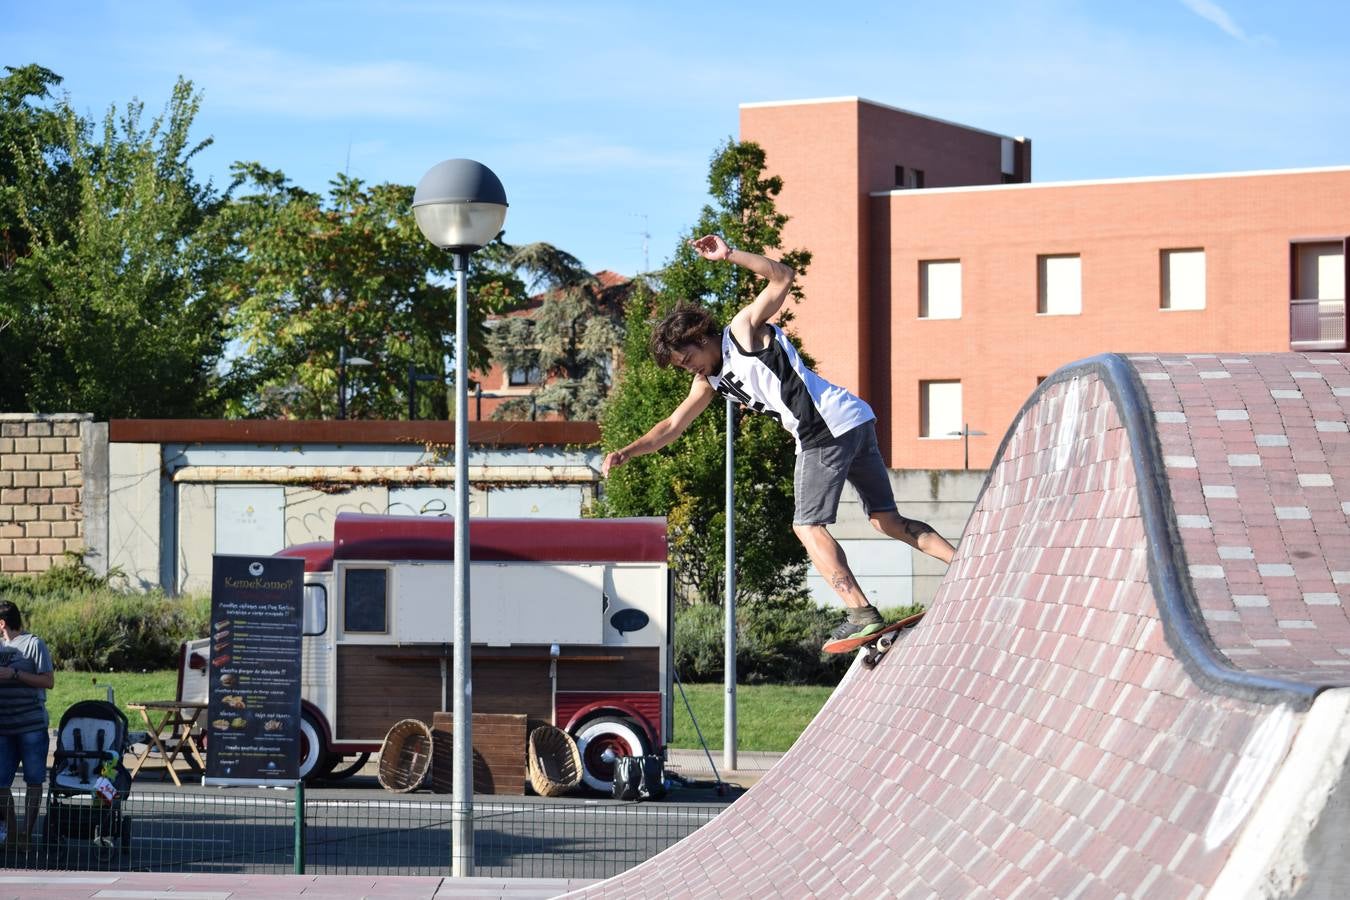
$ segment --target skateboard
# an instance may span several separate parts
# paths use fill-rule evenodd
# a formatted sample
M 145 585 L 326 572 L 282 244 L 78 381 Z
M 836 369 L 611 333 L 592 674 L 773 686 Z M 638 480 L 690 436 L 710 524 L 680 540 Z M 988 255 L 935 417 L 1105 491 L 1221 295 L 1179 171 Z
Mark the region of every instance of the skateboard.
M 823 652 L 835 654 L 848 652 L 860 648 L 866 648 L 862 661 L 865 668 L 872 669 L 898 639 L 902 636 L 902 632 L 916 625 L 924 617 L 924 612 L 919 612 L 889 624 L 880 630 L 862 637 L 827 641 L 822 648 Z

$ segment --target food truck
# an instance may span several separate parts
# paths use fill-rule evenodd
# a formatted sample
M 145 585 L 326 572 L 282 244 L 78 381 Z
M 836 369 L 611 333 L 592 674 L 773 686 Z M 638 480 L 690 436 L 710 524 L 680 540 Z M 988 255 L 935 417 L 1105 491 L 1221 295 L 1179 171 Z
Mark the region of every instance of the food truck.
M 572 734 L 582 754 L 584 782 L 594 790 L 609 790 L 615 756 L 664 754 L 672 729 L 673 603 L 664 518 L 578 519 L 483 519 L 470 522 L 470 607 L 473 713 L 525 713 L 531 726 L 549 723 Z M 301 678 L 302 716 L 300 773 L 308 779 L 329 776 L 354 754 L 359 761 L 338 770 L 347 774 L 381 745 L 391 725 L 407 717 L 429 722 L 434 712 L 453 709 L 454 519 L 447 517 L 417 517 L 342 513 L 335 519 L 333 540 L 289 547 L 276 555 L 305 560 Z M 210 653 L 209 638 L 183 645 L 178 699 L 206 702 Z

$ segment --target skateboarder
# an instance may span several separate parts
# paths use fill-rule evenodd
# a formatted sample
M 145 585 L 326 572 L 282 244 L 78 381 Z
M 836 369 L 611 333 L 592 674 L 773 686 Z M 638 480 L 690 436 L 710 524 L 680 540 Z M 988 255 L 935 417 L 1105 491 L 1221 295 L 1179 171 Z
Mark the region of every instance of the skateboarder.
M 832 640 L 865 636 L 881 629 L 886 624 L 858 586 L 842 550 L 825 526 L 834 523 L 844 481 L 855 486 L 873 528 L 944 562 L 951 562 L 955 549 L 927 523 L 906 518 L 898 513 L 886 468 L 877 446 L 874 413 L 865 401 L 807 369 L 783 331 L 770 322 L 785 303 L 796 273 L 782 262 L 730 247 L 719 235 L 708 235 L 689 242 L 704 259 L 738 264 L 769 282 L 752 302 L 737 313 L 726 328 L 721 328 L 703 308 L 680 306 L 655 327 L 650 345 L 658 366 L 674 365 L 695 375 L 687 398 L 667 417 L 629 445 L 607 454 L 602 465 L 603 474 L 635 457 L 660 450 L 681 436 L 718 393 L 774 418 L 796 439 L 794 530 L 815 567 L 847 607 L 848 617 L 831 635 Z

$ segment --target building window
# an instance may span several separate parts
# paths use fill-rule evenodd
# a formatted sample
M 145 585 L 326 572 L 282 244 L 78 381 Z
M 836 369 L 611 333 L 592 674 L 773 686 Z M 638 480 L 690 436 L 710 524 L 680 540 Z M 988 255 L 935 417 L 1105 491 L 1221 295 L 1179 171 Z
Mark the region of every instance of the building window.
M 925 187 L 925 172 L 921 169 L 896 165 L 895 172 L 894 187 L 898 189 L 916 189 Z
M 920 292 L 919 317 L 926 319 L 957 319 L 961 317 L 962 283 L 961 260 L 920 260 Z
M 347 569 L 344 580 L 343 614 L 343 630 L 348 633 L 388 633 L 387 612 L 387 569 Z
M 531 353 L 532 361 L 527 365 L 511 367 L 508 372 L 508 386 L 524 386 L 537 384 L 541 383 L 541 373 L 537 363 L 537 353 Z
M 1044 315 L 1076 315 L 1082 312 L 1081 278 L 1081 257 L 1077 254 L 1038 255 L 1038 313 Z
M 1165 310 L 1200 310 L 1206 307 L 1206 262 L 1204 249 L 1194 249 L 1161 250 L 1161 308 Z
M 960 380 L 932 380 L 920 382 L 920 437 L 956 439 L 963 430 L 962 386 Z
M 1343 240 L 1296 242 L 1292 244 L 1290 318 L 1290 349 L 1301 351 L 1319 350 L 1344 352 L 1347 348 L 1346 281 L 1347 241 Z
M 1295 244 L 1296 263 L 1295 278 L 1295 300 L 1345 300 L 1345 266 L 1344 245 L 1343 241 L 1321 241 Z

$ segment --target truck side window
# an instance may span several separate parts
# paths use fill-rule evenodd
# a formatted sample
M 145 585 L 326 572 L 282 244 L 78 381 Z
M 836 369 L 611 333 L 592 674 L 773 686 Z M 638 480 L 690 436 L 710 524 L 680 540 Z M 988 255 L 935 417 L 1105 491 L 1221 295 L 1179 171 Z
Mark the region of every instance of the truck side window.
M 327 603 L 326 590 L 322 584 L 305 584 L 303 598 L 303 623 L 302 634 L 307 636 L 323 634 L 326 630 L 327 624 Z
M 361 632 L 374 633 L 384 633 L 388 631 L 387 618 L 387 569 L 347 569 L 345 573 L 343 631 L 349 633 Z

